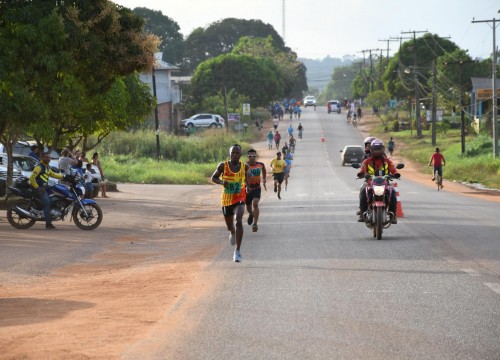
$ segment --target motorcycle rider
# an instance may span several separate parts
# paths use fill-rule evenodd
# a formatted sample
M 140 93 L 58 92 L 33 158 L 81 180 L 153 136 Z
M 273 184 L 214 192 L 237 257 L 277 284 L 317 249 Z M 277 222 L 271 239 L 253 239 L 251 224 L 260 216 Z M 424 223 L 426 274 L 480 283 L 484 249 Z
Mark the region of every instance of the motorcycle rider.
M 48 182 L 49 177 L 52 177 L 61 180 L 65 177 L 63 174 L 56 173 L 50 169 L 49 163 L 51 158 L 49 153 L 43 153 L 40 163 L 37 164 L 33 170 L 29 178 L 30 184 L 34 192 L 41 202 L 43 206 L 43 210 L 46 223 L 46 229 L 50 230 L 56 227 L 52 225 L 52 221 L 50 213 L 50 199 L 46 189 Z
M 383 141 L 376 139 L 371 142 L 370 149 L 370 157 L 364 160 L 358 173 L 358 178 L 363 178 L 365 174 L 376 175 L 383 175 L 390 174 L 398 179 L 401 175 L 399 174 L 395 165 L 385 154 L 385 147 Z M 359 209 L 360 209 L 358 222 L 364 222 L 363 213 L 367 211 L 368 207 L 368 200 L 365 193 L 365 186 L 363 186 L 360 191 L 359 198 Z M 391 191 L 389 201 L 389 212 L 393 212 L 392 224 L 397 224 L 396 212 L 397 202 L 395 191 Z

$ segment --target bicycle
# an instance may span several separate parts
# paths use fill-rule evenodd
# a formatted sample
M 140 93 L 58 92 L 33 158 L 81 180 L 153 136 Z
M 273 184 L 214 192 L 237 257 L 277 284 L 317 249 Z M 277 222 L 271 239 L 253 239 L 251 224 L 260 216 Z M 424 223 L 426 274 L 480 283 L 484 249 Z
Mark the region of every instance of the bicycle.
M 437 186 L 437 189 L 438 191 L 443 188 L 442 181 L 442 177 L 436 169 L 434 173 L 435 182 Z

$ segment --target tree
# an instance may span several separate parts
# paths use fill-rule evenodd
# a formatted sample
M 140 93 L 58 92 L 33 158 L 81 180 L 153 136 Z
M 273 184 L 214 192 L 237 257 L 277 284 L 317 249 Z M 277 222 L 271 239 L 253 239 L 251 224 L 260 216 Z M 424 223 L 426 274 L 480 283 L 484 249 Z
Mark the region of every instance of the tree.
M 186 39 L 184 44 L 185 48 L 183 63 L 181 67 L 184 74 L 192 74 L 198 65 L 205 60 L 224 54 L 230 53 L 241 37 L 245 36 L 266 38 L 268 35 L 273 38 L 275 46 L 281 50 L 290 50 L 285 48 L 283 40 L 273 27 L 269 24 L 265 24 L 259 20 L 249 20 L 229 18 L 211 24 L 205 29 L 196 27 Z
M 110 126 L 114 122 L 124 120 L 117 117 L 104 117 L 97 119 L 91 116 L 97 113 L 105 115 L 113 114 L 111 101 L 105 101 L 113 94 L 115 84 L 126 76 L 151 67 L 158 42 L 157 37 L 142 32 L 143 21 L 129 10 L 106 0 L 85 0 L 66 2 L 56 1 L 52 2 L 21 0 L 14 2 L 0 2 L 0 103 L 2 107 L 0 114 L 0 138 L 8 146 L 16 142 L 23 133 L 57 147 L 61 140 L 80 135 L 83 128 L 91 128 L 95 124 Z M 146 98 L 140 109 L 151 106 L 151 99 Z
M 234 89 L 237 95 L 248 96 L 253 106 L 266 106 L 270 99 L 274 99 L 283 93 L 283 84 L 277 77 L 278 70 L 271 60 L 264 58 L 261 59 L 247 55 L 225 54 L 201 63 L 196 70 L 192 79 L 192 89 L 194 101 L 201 103 L 203 97 L 215 94 L 226 89 Z
M 301 98 L 303 91 L 307 91 L 306 69 L 302 62 L 297 60 L 297 54 L 291 51 L 285 51 L 278 48 L 273 38 L 269 35 L 267 38 L 252 38 L 245 36 L 240 39 L 233 49 L 232 53 L 241 55 L 245 54 L 259 58 L 263 58 L 270 59 L 276 66 L 279 72 L 278 78 L 283 81 L 284 91 L 283 96 Z
M 423 94 L 429 93 L 431 90 L 427 84 L 432 72 L 432 61 L 447 53 L 451 53 L 459 48 L 456 44 L 435 34 L 427 33 L 421 37 L 404 42 L 399 51 L 390 61 L 382 77 L 385 90 L 393 97 L 401 99 L 413 95 L 415 83 L 414 78 L 416 72 L 419 85 Z M 413 69 L 414 59 L 414 50 L 417 55 L 417 68 Z
M 183 58 L 184 46 L 184 41 L 183 36 L 180 32 L 180 28 L 177 22 L 165 15 L 160 11 L 151 10 L 143 7 L 138 7 L 133 10 L 134 14 L 141 17 L 145 20 L 144 30 L 157 36 L 161 41 L 159 48 L 163 53 L 162 60 L 177 66 L 180 66 Z

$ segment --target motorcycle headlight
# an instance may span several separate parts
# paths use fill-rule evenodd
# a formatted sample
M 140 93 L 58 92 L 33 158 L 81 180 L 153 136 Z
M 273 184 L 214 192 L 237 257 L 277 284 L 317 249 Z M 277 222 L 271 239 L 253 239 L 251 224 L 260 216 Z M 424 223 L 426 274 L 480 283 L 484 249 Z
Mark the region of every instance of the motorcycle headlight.
M 385 186 L 374 186 L 373 189 L 375 195 L 378 196 L 382 196 L 384 194 L 385 190 Z

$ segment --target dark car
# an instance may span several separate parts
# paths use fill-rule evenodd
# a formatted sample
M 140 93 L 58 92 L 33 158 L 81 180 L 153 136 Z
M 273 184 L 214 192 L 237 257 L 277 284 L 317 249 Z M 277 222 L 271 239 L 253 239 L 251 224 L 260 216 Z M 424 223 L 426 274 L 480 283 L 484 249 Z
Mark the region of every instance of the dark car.
M 364 150 L 362 146 L 354 145 L 347 145 L 349 146 L 345 146 L 343 150 L 341 150 L 341 157 L 342 165 L 343 167 L 346 163 L 350 164 L 363 162 L 364 158 Z

